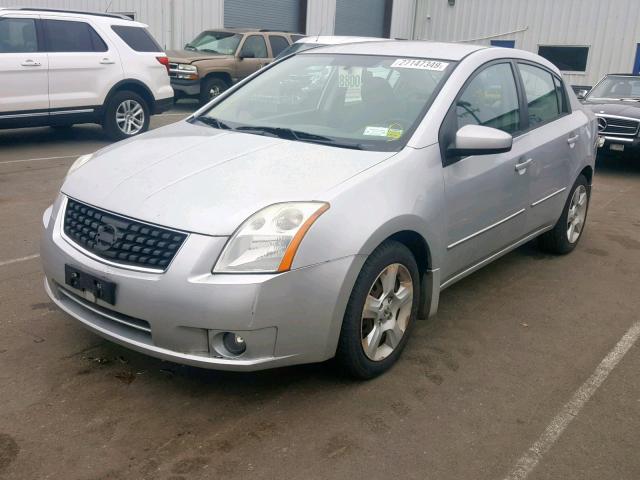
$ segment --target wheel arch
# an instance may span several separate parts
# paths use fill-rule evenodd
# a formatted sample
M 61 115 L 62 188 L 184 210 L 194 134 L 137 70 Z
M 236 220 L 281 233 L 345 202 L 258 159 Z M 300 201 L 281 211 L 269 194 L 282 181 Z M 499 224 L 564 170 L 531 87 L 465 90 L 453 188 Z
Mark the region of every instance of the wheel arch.
M 580 173 L 582 175 L 584 175 L 587 180 L 589 186 L 591 186 L 594 172 L 592 165 L 588 165 L 582 169 Z
M 201 80 L 201 84 L 205 81 L 210 78 L 219 78 L 227 82 L 229 87 L 232 85 L 232 78 L 230 73 L 225 71 L 214 71 L 216 72 L 211 72 L 206 74 Z
M 104 106 L 106 106 L 114 94 L 124 91 L 131 91 L 141 96 L 146 103 L 150 113 L 152 113 L 154 109 L 155 99 L 150 89 L 141 81 L 133 79 L 124 79 L 115 84 L 111 89 L 105 98 Z

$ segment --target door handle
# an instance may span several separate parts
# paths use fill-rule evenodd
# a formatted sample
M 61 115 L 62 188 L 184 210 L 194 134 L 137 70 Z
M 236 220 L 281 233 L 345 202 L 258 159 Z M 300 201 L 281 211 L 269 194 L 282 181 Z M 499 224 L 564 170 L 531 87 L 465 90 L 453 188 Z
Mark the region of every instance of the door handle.
M 110 64 L 114 64 L 116 62 L 108 58 L 103 58 L 100 62 L 100 64 L 106 65 Z
M 572 145 L 573 144 L 577 141 L 580 135 L 578 134 L 577 134 L 573 136 L 568 138 L 567 140 L 568 144 Z
M 23 66 L 28 67 L 36 67 L 41 66 L 41 63 L 28 59 L 30 60 L 26 60 L 20 64 Z
M 517 173 L 521 175 L 524 174 L 528 166 L 533 162 L 533 161 L 532 157 L 528 159 L 515 165 L 515 169 Z

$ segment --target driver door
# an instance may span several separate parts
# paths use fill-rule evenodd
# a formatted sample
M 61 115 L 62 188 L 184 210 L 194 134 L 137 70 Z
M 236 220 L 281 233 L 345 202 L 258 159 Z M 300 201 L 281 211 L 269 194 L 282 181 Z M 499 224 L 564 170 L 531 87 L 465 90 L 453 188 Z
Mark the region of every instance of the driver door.
M 237 78 L 240 80 L 252 74 L 261 68 L 269 62 L 267 46 L 263 35 L 249 35 L 245 37 L 243 44 L 239 48 L 237 56 Z
M 443 279 L 445 283 L 465 274 L 470 269 L 526 235 L 526 222 L 529 191 L 529 177 L 526 173 L 530 148 L 525 137 L 514 138 L 512 150 L 506 153 L 471 156 L 464 158 L 444 159 L 444 180 L 447 222 L 446 242 L 447 248 Z M 464 125 L 473 124 L 497 128 L 515 136 L 520 132 L 523 121 L 512 63 L 506 62 L 489 64 L 476 72 L 467 83 L 447 116 L 443 129 L 447 129 L 449 139 L 455 138 L 455 132 Z

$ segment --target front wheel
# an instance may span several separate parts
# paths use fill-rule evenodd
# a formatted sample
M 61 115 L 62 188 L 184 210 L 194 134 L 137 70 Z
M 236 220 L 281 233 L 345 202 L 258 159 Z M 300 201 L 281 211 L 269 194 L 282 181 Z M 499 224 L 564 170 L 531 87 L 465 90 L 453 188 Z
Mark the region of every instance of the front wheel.
M 120 140 L 132 137 L 148 130 L 150 119 L 149 108 L 144 99 L 134 92 L 126 91 L 122 91 L 115 94 L 110 98 L 105 108 L 105 114 L 103 120 L 103 127 L 109 137 L 114 140 Z
M 566 254 L 572 251 L 578 243 L 583 233 L 587 215 L 590 196 L 589 194 L 588 181 L 584 175 L 580 175 L 574 184 L 567 200 L 560 218 L 552 230 L 545 233 L 539 237 L 539 245 L 545 251 L 555 254 Z
M 216 77 L 209 77 L 202 82 L 200 94 L 200 102 L 202 106 L 215 98 L 229 88 L 229 85 L 223 79 Z
M 336 356 L 338 363 L 352 376 L 362 379 L 369 379 L 379 375 L 389 369 L 398 359 L 408 339 L 410 330 L 417 315 L 419 299 L 419 274 L 416 262 L 410 250 L 399 242 L 387 241 L 375 250 L 366 261 L 352 291 L 345 313 Z

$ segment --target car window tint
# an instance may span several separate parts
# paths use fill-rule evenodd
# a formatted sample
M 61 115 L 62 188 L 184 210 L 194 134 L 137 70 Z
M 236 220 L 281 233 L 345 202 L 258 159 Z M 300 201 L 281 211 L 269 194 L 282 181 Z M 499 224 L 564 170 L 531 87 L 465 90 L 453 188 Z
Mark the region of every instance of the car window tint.
M 561 112 L 560 104 L 552 74 L 543 69 L 526 64 L 519 64 L 518 66 L 522 79 L 528 106 L 529 127 L 534 127 L 549 122 L 559 117 Z
M 252 35 L 247 38 L 242 48 L 242 55 L 253 54 L 253 58 L 268 58 L 266 44 L 263 35 Z
M 84 22 L 57 20 L 44 20 L 46 46 L 49 52 L 102 52 L 107 51 L 107 46 L 94 29 L 88 24 Z
M 510 64 L 505 63 L 490 66 L 484 69 L 472 79 L 457 102 L 456 111 L 458 122 L 458 128 L 469 124 L 486 126 L 496 128 L 512 134 L 520 129 L 520 118 L 518 98 L 514 76 Z
M 5 18 L 0 20 L 0 53 L 21 53 L 34 52 L 38 51 L 38 46 L 35 23 L 32 19 Z
M 558 98 L 559 105 L 561 113 L 567 113 L 569 112 L 567 96 L 565 90 L 561 81 L 557 77 L 553 77 L 556 89 L 556 93 Z
M 161 52 L 163 51 L 161 47 L 146 29 L 141 27 L 137 27 L 114 25 L 111 28 L 129 47 L 138 52 Z
M 291 39 L 294 43 L 303 38 L 305 38 L 305 36 L 304 35 L 294 34 L 292 36 L 291 34 Z
M 285 37 L 281 36 L 270 35 L 269 38 L 270 43 L 273 57 L 277 56 L 290 45 Z

